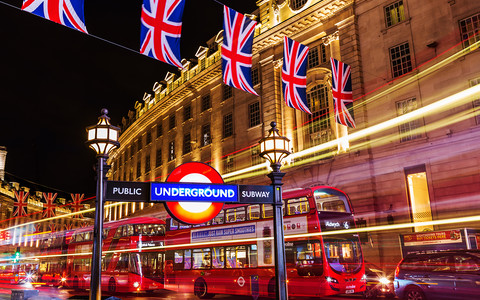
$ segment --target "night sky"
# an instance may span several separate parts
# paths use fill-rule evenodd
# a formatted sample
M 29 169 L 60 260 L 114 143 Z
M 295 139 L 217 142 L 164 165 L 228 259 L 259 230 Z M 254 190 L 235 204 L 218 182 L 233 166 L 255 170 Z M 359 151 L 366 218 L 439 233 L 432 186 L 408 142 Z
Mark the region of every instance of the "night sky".
M 20 10 L 22 0 L 0 0 L 0 88 L 1 109 L 0 122 L 0 146 L 6 146 L 8 151 L 6 165 L 7 179 L 12 180 L 16 177 L 33 182 L 45 192 L 56 190 L 67 193 L 85 193 L 87 197 L 95 194 L 95 153 L 85 145 L 86 136 L 85 127 L 95 124 L 102 108 L 107 108 L 113 125 L 120 124 L 123 116 L 127 116 L 128 110 L 132 110 L 136 101 L 141 101 L 145 92 L 151 93 L 154 81 L 162 81 L 168 71 L 179 73 L 176 68 L 139 54 L 141 0 L 85 0 L 85 23 L 90 36 Z M 223 8 L 213 0 L 186 0 L 182 29 L 181 48 L 182 58 L 193 58 L 199 46 L 206 46 L 206 41 L 222 30 Z M 251 13 L 256 9 L 255 0 L 224 0 L 223 3 L 242 13 Z

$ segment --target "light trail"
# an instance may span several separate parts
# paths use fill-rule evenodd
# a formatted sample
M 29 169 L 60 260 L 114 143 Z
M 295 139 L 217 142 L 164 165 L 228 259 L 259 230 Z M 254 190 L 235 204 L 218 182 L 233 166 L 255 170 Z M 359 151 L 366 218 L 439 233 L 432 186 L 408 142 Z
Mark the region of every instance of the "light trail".
M 326 236 L 346 234 L 356 234 L 364 232 L 377 232 L 410 228 L 421 226 L 459 224 L 480 221 L 480 215 L 475 216 L 454 218 L 439 220 L 421 222 L 411 223 L 413 222 L 388 225 L 383 225 L 367 227 L 338 230 L 333 231 L 309 233 L 292 235 L 285 236 L 285 240 L 300 238 L 306 238 L 322 236 Z M 192 243 L 146 247 L 141 247 L 125 249 L 102 251 L 102 254 L 129 252 L 135 252 L 178 248 L 187 247 L 193 248 L 200 246 L 208 246 L 235 243 L 243 243 L 273 240 L 273 237 L 266 237 L 262 238 L 257 238 L 239 239 L 219 241 L 211 241 Z M 80 252 L 81 253 L 47 255 L 41 256 L 31 256 L 20 258 L 20 260 L 33 259 L 41 259 L 59 257 L 92 255 L 92 252 Z

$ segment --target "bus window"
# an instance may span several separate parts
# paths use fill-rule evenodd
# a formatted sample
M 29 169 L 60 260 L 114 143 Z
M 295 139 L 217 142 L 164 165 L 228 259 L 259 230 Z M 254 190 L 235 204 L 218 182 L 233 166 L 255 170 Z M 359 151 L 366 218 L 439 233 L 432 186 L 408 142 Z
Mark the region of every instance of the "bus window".
M 118 261 L 116 266 L 116 270 L 121 271 L 119 272 L 128 271 L 128 266 L 129 254 L 127 253 L 121 253 L 119 256 Z
M 239 207 L 235 208 L 229 209 L 226 211 L 226 222 L 229 223 L 236 222 L 245 221 L 245 207 Z
M 122 226 L 122 237 L 124 237 L 128 236 L 128 230 L 127 226 Z
M 173 269 L 175 270 L 179 270 L 183 269 L 184 265 L 183 264 L 183 250 L 176 250 L 174 253 L 174 262 Z
M 244 268 L 248 266 L 247 257 L 247 251 L 246 246 L 236 246 L 234 247 L 226 247 L 226 262 L 227 268 Z
M 301 214 L 306 213 L 310 210 L 308 201 L 306 197 L 301 197 L 303 198 L 294 199 L 290 199 L 286 200 L 287 204 L 287 212 L 285 212 L 289 215 Z
M 141 224 L 139 225 L 135 225 L 134 230 L 132 225 L 132 234 L 136 235 L 155 236 L 164 236 L 165 234 L 165 229 L 164 225 L 154 224 Z
M 189 249 L 184 251 L 184 269 L 188 270 L 191 269 L 192 265 L 192 259 L 191 250 Z
M 133 236 L 134 234 L 134 229 L 133 225 L 128 225 L 126 226 L 127 230 L 127 236 Z
M 106 239 L 108 235 L 110 229 L 108 228 L 104 228 L 103 231 L 103 239 Z
M 326 253 L 327 260 L 330 266 L 334 271 L 346 273 L 355 272 L 361 267 L 362 263 L 362 256 L 358 239 L 359 238 L 353 235 L 352 234 L 351 238 L 324 238 L 324 245 Z
M 216 268 L 216 269 L 220 268 L 224 268 L 224 248 L 222 247 L 214 247 L 212 250 L 212 268 Z
M 211 264 L 211 257 L 210 248 L 204 248 L 202 249 L 194 249 L 193 252 L 193 257 L 192 268 L 195 269 L 203 269 L 210 268 Z
M 323 271 L 322 252 L 321 247 L 319 242 L 295 242 L 295 248 L 294 246 L 295 256 L 295 263 L 299 276 L 318 276 L 322 275 Z
M 224 224 L 225 213 L 224 210 L 221 210 L 217 216 L 212 220 L 212 224 L 214 225 L 219 224 Z
M 122 235 L 122 230 L 123 230 L 121 226 L 119 227 L 118 227 L 116 232 L 115 233 L 114 238 L 120 238 Z
M 252 205 L 248 206 L 247 211 L 248 215 L 248 220 L 255 220 L 260 218 L 260 205 L 258 204 L 256 205 Z
M 85 232 L 84 235 L 84 241 L 89 241 L 93 240 L 93 236 L 92 232 L 88 231 L 89 232 Z
M 248 265 L 246 267 L 254 268 L 258 267 L 257 256 L 257 245 L 255 244 L 253 245 L 251 245 L 249 249 Z
M 273 217 L 273 206 L 269 204 L 263 204 L 262 207 L 262 213 L 263 211 L 262 217 L 265 218 L 269 218 Z
M 318 211 L 324 211 L 347 212 L 351 212 L 347 210 L 348 204 L 347 200 L 345 195 L 341 195 L 337 191 L 335 195 L 333 191 L 330 193 L 323 190 L 314 190 L 314 197 L 316 205 Z

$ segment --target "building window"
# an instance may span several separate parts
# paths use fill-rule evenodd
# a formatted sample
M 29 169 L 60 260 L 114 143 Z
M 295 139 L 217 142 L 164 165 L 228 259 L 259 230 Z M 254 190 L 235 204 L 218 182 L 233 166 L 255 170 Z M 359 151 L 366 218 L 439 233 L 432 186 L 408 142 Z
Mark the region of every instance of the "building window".
M 138 179 L 141 175 L 141 163 L 140 158 L 137 162 L 137 168 L 136 173 Z
M 169 130 L 174 129 L 176 126 L 175 114 L 171 114 L 173 115 L 170 115 L 169 120 Z
M 146 155 L 145 160 L 145 174 L 149 172 L 151 170 L 150 159 L 150 155 L 148 155 L 150 154 Z
M 308 1 L 309 0 L 290 0 L 290 6 L 292 10 L 297 10 L 303 7 Z
M 255 102 L 249 105 L 249 127 L 253 127 L 260 124 L 260 106 L 259 102 Z
M 163 135 L 163 128 L 162 123 L 158 123 L 160 124 L 157 124 L 157 137 L 159 137 Z
M 310 137 L 311 146 L 320 144 L 331 140 L 332 135 L 329 117 L 328 96 L 328 91 L 325 85 L 321 84 L 313 87 L 307 94 L 307 98 L 308 106 L 313 114 L 307 114 L 308 128 L 308 133 Z
M 169 161 L 171 161 L 175 159 L 175 142 L 173 141 L 172 140 L 169 144 Z
M 258 84 L 259 84 L 259 72 L 258 68 L 253 68 L 251 72 L 252 82 L 254 86 Z
M 410 204 L 411 215 L 413 224 L 414 223 L 433 221 L 427 181 L 426 170 L 424 165 L 418 166 L 404 169 L 405 173 Z M 414 226 L 415 232 L 428 231 L 433 231 L 434 229 L 433 225 Z
M 151 131 L 148 131 L 146 134 L 146 145 L 148 145 L 152 142 L 152 138 Z
M 265 161 L 261 158 L 259 154 L 260 154 L 260 146 L 258 145 L 251 148 L 251 158 L 252 166 L 260 164 Z
M 187 121 L 192 118 L 191 107 L 191 105 L 188 105 L 184 107 L 184 121 Z
M 403 1 L 398 1 L 394 3 L 385 7 L 385 17 L 386 27 L 390 27 L 399 23 L 405 20 L 405 16 L 404 9 Z
M 472 103 L 474 111 L 474 114 L 477 126 L 479 123 L 480 125 L 480 99 L 474 99 Z M 480 78 L 478 78 L 476 79 L 470 80 L 470 86 L 472 87 L 478 84 L 480 84 Z
M 143 146 L 142 141 L 142 137 L 138 137 L 140 138 L 137 140 L 137 153 L 139 150 L 140 152 Z
M 311 68 L 319 66 L 319 65 L 327 62 L 326 49 L 325 45 L 324 44 L 320 44 L 320 45 L 313 47 L 310 48 L 308 55 L 308 68 Z
M 223 99 L 224 101 L 232 97 L 233 96 L 233 92 L 232 87 L 227 85 L 223 85 Z
M 225 174 L 230 173 L 234 171 L 234 160 L 232 156 L 228 156 L 224 158 L 223 163 L 223 174 Z
M 201 105 L 202 111 L 202 112 L 207 110 L 212 107 L 211 106 L 210 95 L 206 95 L 202 97 Z
M 157 149 L 156 152 L 156 167 L 158 167 L 162 165 L 162 151 L 161 149 Z
M 413 140 L 421 137 L 421 134 L 419 133 L 420 123 L 419 119 L 417 119 L 400 125 L 399 127 L 400 141 L 403 142 Z M 397 114 L 398 116 L 406 114 L 417 109 L 417 102 L 415 97 L 410 99 L 404 100 L 396 103 Z
M 183 154 L 186 154 L 191 152 L 191 137 L 190 133 L 188 133 L 184 135 L 183 142 Z
M 459 21 L 460 32 L 461 34 L 461 38 L 463 42 L 463 47 L 465 48 L 471 45 L 480 40 L 480 13 L 477 13 L 477 14 Z
M 211 144 L 211 137 L 210 128 L 210 124 L 204 124 L 202 127 L 202 144 L 200 145 L 205 146 Z
M 232 114 L 228 114 L 223 117 L 223 138 L 229 137 L 233 135 L 233 116 Z
M 412 65 L 409 46 L 409 42 L 390 48 L 390 57 L 391 61 L 392 75 L 394 78 L 400 76 L 409 72 L 412 70 Z

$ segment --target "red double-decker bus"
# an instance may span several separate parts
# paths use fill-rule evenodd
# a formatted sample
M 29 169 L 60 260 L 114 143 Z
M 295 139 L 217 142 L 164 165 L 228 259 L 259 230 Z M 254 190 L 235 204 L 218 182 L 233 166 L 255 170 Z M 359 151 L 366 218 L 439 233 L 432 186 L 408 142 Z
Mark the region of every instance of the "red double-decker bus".
M 165 253 L 165 289 L 183 292 L 193 292 L 200 298 L 210 298 L 217 294 L 230 294 L 274 297 L 275 291 L 274 248 L 273 237 L 273 210 L 271 205 L 226 205 L 223 211 L 209 223 L 198 226 L 182 225 L 173 220 L 167 220 L 166 248 Z M 342 234 L 341 230 L 355 227 L 353 212 L 350 202 L 346 194 L 339 190 L 328 186 L 315 187 L 284 192 L 284 224 L 288 294 L 292 296 L 318 297 L 337 294 L 362 292 L 365 288 L 364 268 L 362 252 L 358 235 L 350 233 Z M 325 232 L 331 233 L 322 237 Z
M 149 252 L 148 247 L 164 246 L 165 228 L 165 221 L 151 217 L 137 217 L 106 223 L 104 223 L 102 257 L 102 271 L 101 282 L 102 290 L 110 293 L 121 292 L 133 292 L 163 289 L 164 275 L 163 271 L 164 253 L 157 250 Z M 91 253 L 93 246 L 93 227 L 89 226 L 75 231 L 69 244 L 67 258 L 66 271 L 70 285 L 76 289 L 86 289 L 90 288 L 91 268 Z

